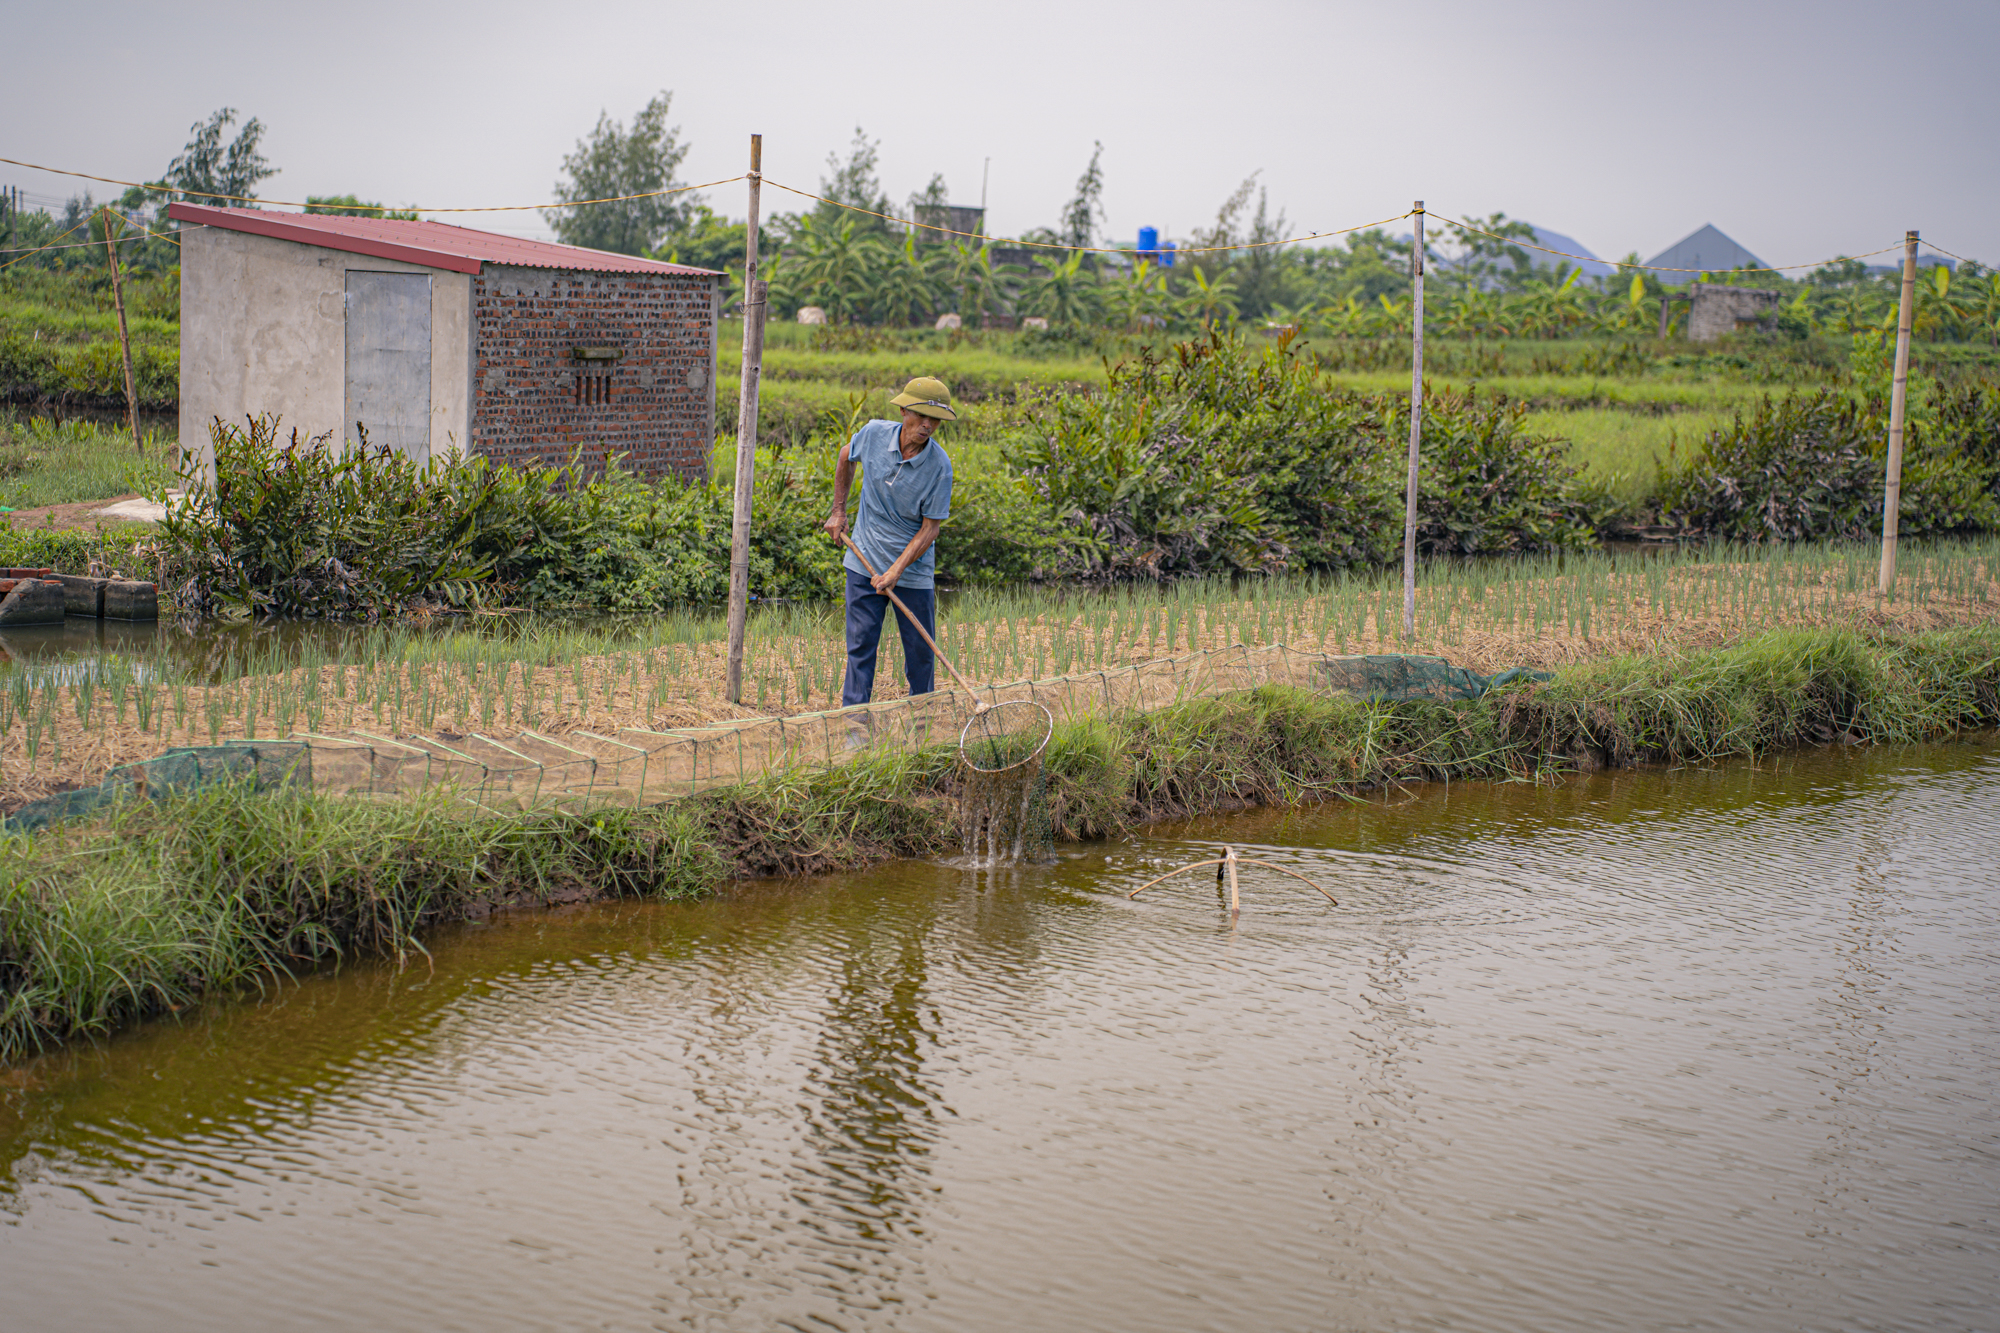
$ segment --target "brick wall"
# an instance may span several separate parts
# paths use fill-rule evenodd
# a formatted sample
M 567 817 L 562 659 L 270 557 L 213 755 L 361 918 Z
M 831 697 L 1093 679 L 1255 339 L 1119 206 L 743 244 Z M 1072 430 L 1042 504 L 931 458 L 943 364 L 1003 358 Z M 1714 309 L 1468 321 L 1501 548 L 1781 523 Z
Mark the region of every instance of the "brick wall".
M 705 275 L 600 273 L 489 266 L 473 279 L 472 448 L 482 454 L 511 463 L 564 462 L 579 448 L 593 470 L 610 454 L 625 453 L 626 466 L 646 476 L 701 474 L 712 443 L 715 357 L 714 277 Z M 618 349 L 617 361 L 578 361 L 572 353 L 577 347 Z

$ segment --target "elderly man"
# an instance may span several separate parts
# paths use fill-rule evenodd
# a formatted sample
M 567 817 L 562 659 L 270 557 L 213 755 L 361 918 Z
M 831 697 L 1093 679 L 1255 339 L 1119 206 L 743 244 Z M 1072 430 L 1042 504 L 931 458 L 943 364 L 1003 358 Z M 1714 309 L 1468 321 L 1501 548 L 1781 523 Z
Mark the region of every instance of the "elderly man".
M 842 697 L 844 706 L 865 703 L 871 698 L 883 619 L 891 604 L 885 594 L 890 588 L 930 634 L 935 634 L 934 542 L 949 513 L 954 478 L 950 459 L 931 436 L 941 421 L 955 420 L 946 386 L 935 378 L 919 377 L 891 402 L 902 409 L 900 422 L 879 420 L 865 424 L 841 450 L 837 460 L 832 510 L 823 527 L 836 544 L 847 534 L 847 503 L 856 465 L 863 469 L 861 498 L 851 540 L 868 557 L 866 566 L 852 549 L 845 554 L 847 667 Z M 897 613 L 911 695 L 925 694 L 934 689 L 934 657 L 916 628 Z

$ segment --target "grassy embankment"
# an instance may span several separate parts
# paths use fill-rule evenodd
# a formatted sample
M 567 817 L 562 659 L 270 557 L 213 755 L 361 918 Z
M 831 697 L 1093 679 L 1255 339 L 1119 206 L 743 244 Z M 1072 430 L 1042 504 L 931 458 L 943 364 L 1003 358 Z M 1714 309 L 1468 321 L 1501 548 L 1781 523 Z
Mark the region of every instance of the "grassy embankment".
M 1400 572 L 1375 570 L 1358 577 L 1192 582 L 1104 591 L 977 591 L 946 599 L 940 617 L 940 643 L 976 684 L 1042 679 L 1225 646 L 1282 643 L 1313 652 L 1431 652 L 1488 674 L 1517 664 L 1548 668 L 1624 655 L 1710 650 L 1772 627 L 1845 628 L 1893 634 L 1993 623 L 2000 600 L 2000 537 L 1907 547 L 1893 600 L 1874 598 L 1877 552 L 1872 545 L 1695 550 L 1617 557 L 1599 553 L 1431 566 L 1423 572 L 1415 642 L 1400 641 Z M 752 621 L 743 707 L 724 699 L 724 622 L 711 613 L 642 617 L 609 629 L 531 628 L 523 632 L 378 630 L 198 662 L 167 641 L 146 655 L 113 655 L 54 669 L 23 665 L 0 677 L 0 806 L 99 781 L 107 770 L 177 745 L 308 732 L 427 736 L 606 733 L 631 724 L 658 730 L 837 708 L 845 652 L 835 606 L 771 607 Z M 885 635 L 879 696 L 901 692 L 900 646 Z
M 833 773 L 785 772 L 662 807 L 580 813 L 478 813 L 440 793 L 403 802 L 368 802 L 283 791 L 256 796 L 225 788 L 119 807 L 100 820 L 0 842 L 0 1059 L 182 1006 L 206 992 L 251 984 L 347 955 L 419 952 L 424 928 L 502 907 L 610 897 L 698 896 L 733 875 L 810 873 L 944 851 L 957 844 L 954 750 L 947 746 L 856 761 Z M 1101 837 L 1144 821 L 1253 804 L 1299 802 L 1419 779 L 1538 780 L 1598 764 L 1697 763 L 1811 743 L 1911 741 L 2000 721 L 2000 627 L 1990 625 L 1890 637 L 1847 628 L 1777 630 L 1724 649 L 1617 656 L 1562 669 L 1551 683 L 1510 686 L 1469 704 L 1375 704 L 1275 687 L 1060 727 L 1047 752 L 1050 800 L 1060 838 Z

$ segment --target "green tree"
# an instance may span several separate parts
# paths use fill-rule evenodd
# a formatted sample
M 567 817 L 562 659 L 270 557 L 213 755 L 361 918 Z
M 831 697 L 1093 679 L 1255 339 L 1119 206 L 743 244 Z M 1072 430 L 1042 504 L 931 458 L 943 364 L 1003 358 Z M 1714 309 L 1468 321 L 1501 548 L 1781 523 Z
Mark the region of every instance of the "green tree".
M 265 128 L 255 116 L 245 122 L 234 138 L 225 144 L 223 134 L 237 119 L 235 108 L 223 107 L 190 127 L 190 138 L 182 152 L 171 161 L 162 179 L 148 194 L 182 198 L 195 203 L 229 207 L 248 207 L 259 183 L 279 173 L 258 150 Z
M 861 235 L 885 233 L 890 229 L 887 220 L 869 214 L 888 214 L 889 199 L 879 180 L 879 141 L 871 141 L 857 124 L 846 162 L 841 161 L 837 154 L 828 153 L 827 166 L 831 174 L 820 179 L 818 192 L 826 202 L 818 204 L 812 214 L 823 231 L 836 232 L 839 219 L 852 219 Z
M 594 129 L 563 161 L 565 176 L 552 187 L 559 206 L 543 210 L 543 215 L 562 243 L 633 255 L 646 255 L 681 223 L 689 206 L 681 196 L 662 193 L 677 186 L 676 172 L 687 151 L 678 128 L 666 125 L 673 93 L 664 90 L 634 116 L 629 130 L 602 111 Z M 593 199 L 617 199 L 616 203 L 582 204 Z
M 360 200 L 355 194 L 337 195 L 308 195 L 305 212 L 309 214 L 377 217 L 404 220 L 417 220 L 419 216 L 416 211 L 387 208 L 379 203 Z
M 1535 241 L 1535 231 L 1529 223 L 1508 218 L 1504 212 L 1497 212 L 1485 218 L 1465 216 L 1462 225 L 1443 218 L 1437 219 L 1453 232 L 1463 248 L 1446 268 L 1449 282 L 1463 288 L 1516 287 L 1527 281 L 1534 267 L 1530 252 L 1510 240 Z
M 1101 202 L 1104 180 L 1101 164 L 1102 143 L 1094 142 L 1093 154 L 1087 167 L 1078 180 L 1072 199 L 1063 211 L 1056 236 L 1067 246 L 1082 248 L 1092 247 L 1104 218 Z
M 949 193 L 943 173 L 935 173 L 924 189 L 911 195 L 908 200 L 909 216 L 913 221 L 948 226 Z M 931 244 L 954 239 L 944 232 L 919 227 L 916 235 L 920 243 Z

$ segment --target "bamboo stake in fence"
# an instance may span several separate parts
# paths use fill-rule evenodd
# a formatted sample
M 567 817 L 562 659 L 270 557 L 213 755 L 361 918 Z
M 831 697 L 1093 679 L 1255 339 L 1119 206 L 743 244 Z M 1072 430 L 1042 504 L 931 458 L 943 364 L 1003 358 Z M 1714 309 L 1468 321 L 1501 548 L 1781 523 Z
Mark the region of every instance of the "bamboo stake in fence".
M 126 315 L 122 302 L 122 287 L 112 230 L 112 210 L 107 206 L 102 213 L 106 249 L 114 293 L 114 303 L 118 320 L 128 411 L 128 423 L 136 452 L 143 453 L 143 446 L 136 421 L 136 383 Z
M 1891 595 L 1895 580 L 1900 501 L 1900 476 L 1902 467 L 1909 352 L 1912 329 L 1918 231 L 1912 230 L 1906 233 L 1892 389 L 1885 490 L 1882 545 L 1878 595 Z
M 1422 399 L 1424 309 L 1423 303 L 1424 255 L 1424 202 L 1418 199 L 1414 204 L 1415 226 L 1412 265 L 1413 363 L 1410 399 L 1410 423 L 1404 552 L 1403 638 L 1408 640 L 1414 637 L 1416 527 L 1417 523 Z
M 743 309 L 744 328 L 734 484 L 726 686 L 726 696 L 733 705 L 742 703 L 742 670 L 747 619 L 749 546 L 754 483 L 757 418 L 767 285 L 759 276 L 759 212 L 761 177 L 761 134 L 751 135 Z

